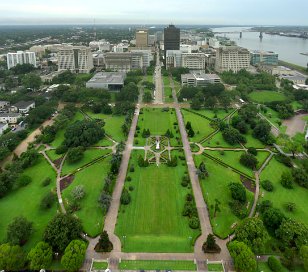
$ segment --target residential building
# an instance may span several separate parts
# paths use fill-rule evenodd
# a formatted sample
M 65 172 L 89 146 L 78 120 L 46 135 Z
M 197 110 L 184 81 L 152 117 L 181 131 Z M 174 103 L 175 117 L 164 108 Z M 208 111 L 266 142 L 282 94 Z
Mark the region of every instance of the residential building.
M 19 118 L 20 118 L 23 116 L 19 113 L 12 112 L 8 113 L 0 113 L 0 123 L 16 124 Z
M 251 56 L 251 65 L 255 65 L 253 66 L 260 65 L 270 65 L 277 66 L 278 64 L 278 54 L 271 51 L 263 51 L 255 50 L 250 52 Z
M 126 77 L 126 73 L 124 72 L 101 72 L 96 74 L 95 74 L 93 78 L 92 78 L 86 83 L 86 87 L 88 88 L 101 89 L 116 90 L 120 90 L 124 85 L 124 81 Z
M 180 50 L 180 29 L 175 27 L 174 25 L 169 25 L 168 27 L 164 28 L 164 43 L 165 59 L 166 57 L 166 52 L 169 50 Z
M 31 109 L 35 108 L 35 102 L 33 101 L 20 101 L 10 107 L 10 111 L 13 112 L 18 112 L 23 114 L 28 113 Z
M 35 52 L 31 52 L 17 51 L 17 53 L 8 53 L 7 56 L 7 65 L 8 69 L 10 69 L 14 67 L 18 64 L 31 64 L 35 67 L 37 67 L 36 59 L 36 55 Z
M 199 71 L 201 72 L 205 70 L 206 66 L 206 55 L 203 53 L 183 53 L 182 56 L 182 67 L 188 68 L 191 70 L 195 71 Z
M 225 47 L 221 47 L 216 50 L 216 58 L 215 69 L 217 72 L 230 71 L 230 70 L 236 73 L 242 69 L 248 69 L 250 65 L 250 53 L 247 49 L 236 46 L 223 46 Z
M 136 30 L 136 47 L 148 47 L 148 30 L 146 29 L 140 29 Z
M 5 130 L 8 129 L 9 125 L 8 127 L 8 123 L 0 123 L 0 135 L 2 135 Z
M 94 67 L 93 64 L 93 57 L 90 48 L 85 46 L 63 46 L 63 47 L 59 49 L 57 57 L 58 57 L 58 71 L 63 71 L 70 70 L 71 72 L 80 73 L 89 73 L 92 68 Z
M 202 87 L 206 86 L 209 84 L 221 83 L 221 80 L 219 76 L 215 74 L 195 73 L 191 73 L 189 74 L 182 74 L 181 76 L 181 80 L 182 86 L 187 85 L 185 86 Z
M 4 110 L 8 108 L 10 106 L 10 102 L 8 101 L 0 101 L 0 110 Z

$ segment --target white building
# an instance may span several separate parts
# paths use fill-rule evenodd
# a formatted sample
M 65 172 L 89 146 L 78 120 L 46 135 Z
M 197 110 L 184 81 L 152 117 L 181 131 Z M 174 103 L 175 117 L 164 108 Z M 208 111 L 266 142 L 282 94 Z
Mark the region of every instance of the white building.
M 206 66 L 206 55 L 203 53 L 183 53 L 182 56 L 182 67 L 189 68 L 190 70 L 197 71 L 204 71 Z
M 136 55 L 141 55 L 142 57 L 142 67 L 148 67 L 150 66 L 150 62 L 153 60 L 153 56 L 151 52 L 151 50 L 131 50 L 130 52 L 134 53 L 133 54 L 133 58 L 135 54 Z
M 183 53 L 191 53 L 192 51 L 192 46 L 190 45 L 184 44 L 180 44 L 180 51 Z
M 22 116 L 20 113 L 16 113 L 12 112 L 14 113 L 0 113 L 0 123 L 16 124 L 19 118 L 23 117 Z
M 116 91 L 121 89 L 124 85 L 124 81 L 126 77 L 126 73 L 124 72 L 102 72 L 95 74 L 93 78 L 92 78 L 86 83 L 86 87 L 88 88 L 99 89 L 106 89 Z
M 31 52 L 17 51 L 17 53 L 8 53 L 7 56 L 7 65 L 8 69 L 10 69 L 14 67 L 18 64 L 31 64 L 35 67 L 37 67 L 36 60 L 36 56 L 35 52 Z
M 221 83 L 221 80 L 219 76 L 215 74 L 195 73 L 191 73 L 189 74 L 182 74 L 181 76 L 181 80 L 182 86 L 186 86 L 201 87 L 207 86 L 208 84 L 212 84 Z
M 217 48 L 219 48 L 220 44 L 220 42 L 215 38 L 209 38 L 209 46 L 216 49 Z
M 71 72 L 80 73 L 89 73 L 92 68 L 94 67 L 93 64 L 93 58 L 90 47 L 80 46 L 65 46 L 61 48 L 60 48 L 57 55 L 58 59 L 58 71 L 63 71 L 70 70 Z
M 15 104 L 11 106 L 10 110 L 11 112 L 15 112 L 24 113 L 22 114 L 28 113 L 31 109 L 35 108 L 35 102 L 33 101 L 20 101 Z
M 5 130 L 8 129 L 8 123 L 0 123 L 0 135 L 2 135 Z
M 221 47 L 216 50 L 216 58 L 215 69 L 217 72 L 230 71 L 230 70 L 236 73 L 242 69 L 248 69 L 250 66 L 250 53 L 247 49 L 236 46 L 224 46 L 226 47 Z

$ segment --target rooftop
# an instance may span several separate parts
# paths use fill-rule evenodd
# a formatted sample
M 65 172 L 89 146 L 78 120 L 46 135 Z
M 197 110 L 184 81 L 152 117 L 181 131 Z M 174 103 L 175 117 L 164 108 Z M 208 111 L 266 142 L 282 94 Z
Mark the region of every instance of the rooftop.
M 3 117 L 18 117 L 22 115 L 19 113 L 0 113 L 0 118 Z
M 121 72 L 101 72 L 96 74 L 86 83 L 100 83 L 117 84 L 123 84 L 126 76 L 126 74 Z
M 13 105 L 13 106 L 18 108 L 18 109 L 22 108 L 20 109 L 26 108 L 35 103 L 34 101 L 20 101 Z

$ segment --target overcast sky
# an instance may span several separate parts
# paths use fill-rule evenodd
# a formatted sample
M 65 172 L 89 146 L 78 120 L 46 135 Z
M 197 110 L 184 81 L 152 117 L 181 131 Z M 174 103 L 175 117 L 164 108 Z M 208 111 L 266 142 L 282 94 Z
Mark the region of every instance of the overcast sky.
M 35 24 L 39 23 L 46 24 L 82 23 L 93 24 L 94 18 L 97 24 L 111 23 L 112 24 L 166 24 L 170 23 L 181 24 L 220 24 L 227 25 L 231 24 L 242 25 L 308 25 L 308 0 L 211 0 L 118 0 L 53 0 L 49 1 L 45 0 L 0 0 L 0 24 Z

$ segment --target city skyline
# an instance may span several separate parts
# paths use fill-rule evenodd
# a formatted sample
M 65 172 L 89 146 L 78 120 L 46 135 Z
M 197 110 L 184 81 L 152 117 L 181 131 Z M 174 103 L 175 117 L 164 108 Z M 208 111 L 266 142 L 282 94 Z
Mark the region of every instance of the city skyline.
M 168 1 L 168 6 L 163 0 L 157 0 L 149 5 L 149 2 L 144 0 L 138 0 L 128 4 L 127 1 L 118 0 L 116 5 L 112 2 L 101 2 L 96 0 L 92 0 L 90 3 L 79 0 L 73 1 L 62 1 L 56 0 L 51 3 L 43 3 L 37 0 L 26 1 L 18 0 L 12 0 L 12 1 L 0 4 L 0 11 L 1 13 L 0 24 L 92 24 L 95 18 L 96 24 L 167 24 L 171 23 L 178 24 L 195 24 L 206 25 L 206 24 L 229 25 L 308 25 L 308 20 L 305 12 L 308 8 L 308 2 L 301 0 L 280 2 L 276 0 L 270 1 L 261 0 L 257 2 L 253 0 L 246 1 L 236 0 L 222 0 L 219 4 L 214 4 L 207 0 L 176 1 L 174 0 Z

